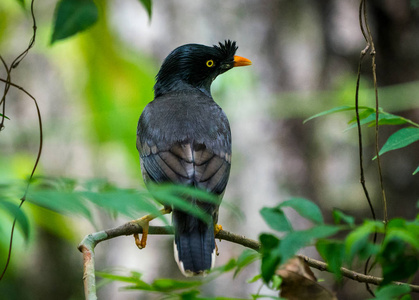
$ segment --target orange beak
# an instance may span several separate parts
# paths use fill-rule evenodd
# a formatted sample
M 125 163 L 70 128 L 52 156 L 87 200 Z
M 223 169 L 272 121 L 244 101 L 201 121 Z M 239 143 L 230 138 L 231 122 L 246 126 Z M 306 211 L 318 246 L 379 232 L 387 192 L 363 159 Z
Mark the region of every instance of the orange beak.
M 251 65 L 252 63 L 249 59 L 239 56 L 235 55 L 234 58 L 234 67 L 245 66 Z

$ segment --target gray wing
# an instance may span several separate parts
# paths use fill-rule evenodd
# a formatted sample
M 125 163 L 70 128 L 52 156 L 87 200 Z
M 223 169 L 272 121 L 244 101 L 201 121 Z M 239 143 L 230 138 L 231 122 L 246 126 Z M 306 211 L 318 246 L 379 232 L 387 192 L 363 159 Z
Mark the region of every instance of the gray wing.
M 143 175 L 146 183 L 150 180 L 157 183 L 166 182 L 180 183 L 188 185 L 192 185 L 219 195 L 223 193 L 226 187 L 230 172 L 231 158 L 231 154 L 223 152 L 219 153 L 210 149 L 204 144 L 200 143 L 183 141 L 175 143 L 166 150 L 158 149 L 155 144 L 150 145 L 146 143 L 141 143 L 137 138 L 137 147 L 140 153 Z
M 231 161 L 231 135 L 228 120 L 221 108 L 211 98 L 199 93 L 186 94 L 173 94 L 160 97 L 148 104 L 140 118 L 137 131 L 137 146 L 140 156 L 143 176 L 146 182 L 151 181 L 159 183 L 164 182 L 171 182 L 192 185 L 216 194 L 221 195 L 224 191 L 229 177 Z

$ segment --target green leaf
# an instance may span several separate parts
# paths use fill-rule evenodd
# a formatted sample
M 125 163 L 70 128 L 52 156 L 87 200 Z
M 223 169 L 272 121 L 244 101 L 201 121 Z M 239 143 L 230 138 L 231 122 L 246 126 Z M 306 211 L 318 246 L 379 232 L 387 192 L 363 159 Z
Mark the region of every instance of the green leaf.
M 339 112 L 351 110 L 354 110 L 355 107 L 353 106 L 340 106 L 319 113 L 312 116 L 304 120 L 303 123 L 305 123 L 315 118 Z
M 413 9 L 418 8 L 419 8 L 419 0 L 411 0 L 410 3 L 410 5 Z
M 280 264 L 283 263 L 296 254 L 298 250 L 309 245 L 316 239 L 321 238 L 325 238 L 334 235 L 341 229 L 337 226 L 323 225 L 319 225 L 306 230 L 296 231 L 291 232 L 281 239 L 279 247 L 279 251 L 281 258 Z
M 306 230 L 296 231 L 292 231 L 280 240 L 272 234 L 261 234 L 259 238 L 261 243 L 262 265 L 262 277 L 265 283 L 269 283 L 277 267 L 296 254 L 298 250 L 312 243 L 315 239 L 328 237 L 334 235 L 340 230 L 339 226 L 322 225 L 322 224 Z
M 414 172 L 411 174 L 413 175 L 417 174 L 419 171 L 419 165 Z
M 379 232 L 384 232 L 384 224 L 380 222 L 376 221 L 365 221 L 363 225 L 360 226 L 351 232 L 347 237 L 345 241 L 345 250 L 346 256 L 348 263 L 351 263 L 356 255 L 360 255 L 363 259 L 375 253 L 379 250 L 377 245 L 371 244 L 368 240 L 369 236 L 376 231 Z
M 271 289 L 275 290 L 279 290 L 280 287 L 282 283 L 282 278 L 280 276 L 276 275 L 275 274 L 272 278 L 272 283 L 270 287 Z
M 152 12 L 152 0 L 139 0 L 146 10 L 150 20 L 151 20 Z
M 381 285 L 385 285 L 393 281 L 401 280 L 409 277 L 415 274 L 419 267 L 419 255 L 418 251 L 413 250 L 402 240 L 398 238 L 394 237 L 390 239 L 392 240 L 386 242 L 383 249 L 377 257 L 377 261 L 381 264 L 383 275 L 383 280 Z
M 415 223 L 416 222 L 408 223 L 405 219 L 397 218 L 390 220 L 387 226 L 387 233 L 385 238 L 382 244 L 385 244 L 387 240 L 390 240 L 394 238 L 397 238 L 411 245 L 419 252 L 419 224 Z
M 77 192 L 73 192 L 78 196 L 91 202 L 97 205 L 98 207 L 114 213 L 120 213 L 131 218 L 138 218 L 140 213 L 151 213 L 160 216 L 161 214 L 157 208 L 153 200 L 148 198 L 145 193 L 140 193 L 134 190 L 130 190 L 118 189 L 118 190 L 100 193 L 91 191 Z
M 384 113 L 380 112 L 379 115 L 379 125 L 399 125 L 409 123 L 407 122 L 409 121 L 402 117 L 388 113 Z M 368 112 L 368 116 L 366 117 L 360 115 L 360 124 L 361 126 L 366 124 L 370 127 L 375 126 L 376 120 L 376 113 L 374 112 L 370 113 L 370 111 L 366 111 L 367 114 Z M 356 119 L 355 119 L 353 124 L 346 129 L 344 130 L 346 131 L 354 128 L 357 127 Z
M 260 294 L 251 294 L 253 300 L 258 299 L 264 299 L 281 300 L 287 300 L 287 299 L 280 297 L 273 296 Z
M 4 117 L 6 119 L 10 120 L 7 116 L 0 113 L 0 117 Z
M 351 226 L 353 226 L 355 221 L 354 217 L 347 215 L 341 211 L 337 209 L 333 209 L 332 215 L 334 220 L 335 224 L 341 224 L 341 220 Z
M 292 227 L 281 208 L 276 207 L 272 208 L 265 207 L 260 210 L 260 213 L 267 224 L 273 229 L 282 232 L 287 232 L 292 230 Z
M 408 123 L 408 120 L 400 116 L 388 113 L 380 113 L 379 116 L 379 120 L 378 124 L 381 125 L 400 125 Z M 375 124 L 375 112 L 373 115 L 374 119 L 370 126 L 374 126 Z
M 368 122 L 372 121 L 372 119 L 368 121 L 365 121 L 365 118 L 366 119 L 372 115 L 374 112 L 374 117 L 375 115 L 375 109 L 371 108 L 368 108 L 363 111 L 360 111 L 359 114 L 360 125 L 366 124 Z M 345 130 L 345 131 L 357 126 L 357 119 L 356 115 L 347 123 L 353 125 L 351 126 Z
M 344 258 L 345 251 L 345 247 L 343 241 L 338 241 L 321 239 L 316 243 L 316 247 L 319 253 L 322 257 L 328 264 L 328 269 L 335 274 L 338 280 L 342 280 L 342 276 L 340 270 L 342 266 Z
M 235 278 L 242 269 L 255 261 L 260 258 L 260 254 L 256 251 L 249 249 L 245 249 L 239 257 L 236 263 L 237 267 L 234 273 L 233 278 Z
M 276 237 L 272 235 L 268 234 L 261 234 L 259 237 L 261 244 L 262 263 L 261 266 L 261 275 L 265 283 L 269 283 L 269 282 L 274 274 L 276 269 L 280 263 L 281 258 L 278 254 L 278 247 L 280 244 L 280 240 Z
M 247 279 L 247 283 L 253 283 L 257 281 L 262 278 L 261 274 L 258 274 L 256 275 L 252 278 L 248 280 Z
M 76 214 L 81 215 L 86 218 L 93 223 L 92 215 L 89 209 L 79 196 L 75 193 L 66 191 L 46 190 L 41 190 L 31 189 L 28 194 L 27 201 L 37 205 L 54 211 L 63 214 Z
M 312 221 L 317 224 L 321 224 L 324 223 L 323 218 L 321 211 L 317 205 L 310 201 L 306 199 L 302 198 L 292 198 L 292 199 L 285 201 L 279 205 L 277 206 L 281 208 L 284 207 L 290 207 L 297 211 L 301 216 Z
M 382 243 L 382 249 L 377 256 L 377 261 L 381 264 L 383 273 L 383 278 L 382 286 L 392 281 L 401 280 L 409 277 L 415 273 L 419 267 L 419 224 L 416 222 L 408 222 L 404 219 L 396 218 L 391 220 L 387 225 L 387 233 Z
M 236 260 L 232 258 L 227 263 L 223 265 L 212 269 L 211 272 L 212 273 L 220 273 L 217 275 L 228 272 L 234 269 L 237 265 L 237 264 Z
M 14 203 L 7 201 L 0 200 L 0 208 L 2 208 L 10 214 L 13 219 L 16 218 L 17 225 L 19 226 L 22 231 L 24 235 L 25 239 L 28 239 L 30 230 L 29 223 L 26 215 L 19 206 Z
M 25 6 L 25 1 L 23 0 L 16 0 L 20 6 L 22 6 L 23 9 Z
M 389 151 L 405 147 L 419 140 L 419 128 L 409 127 L 401 129 L 400 130 L 392 134 L 381 149 L 379 153 L 379 155 L 381 155 Z M 374 159 L 376 158 L 375 156 Z
M 179 295 L 179 299 L 184 300 L 191 300 L 200 299 L 196 296 L 200 294 L 200 292 L 196 290 L 190 290 L 192 291 L 187 291 L 182 293 Z M 175 298 L 170 298 L 173 299 L 177 299 Z
M 140 279 L 142 274 L 137 272 L 131 272 L 131 276 L 118 275 L 110 273 L 104 272 L 98 272 L 97 270 L 96 275 L 97 275 L 103 278 L 108 279 L 114 281 L 118 281 L 126 283 L 128 283 L 133 284 L 127 287 L 123 287 L 126 289 L 137 289 L 149 291 L 153 291 L 153 290 L 152 286 Z
M 175 290 L 186 289 L 191 288 L 199 286 L 203 284 L 203 281 L 197 281 L 199 280 L 191 281 L 185 281 L 169 279 L 157 279 L 152 283 L 152 287 L 157 291 L 166 292 L 177 291 Z
M 387 285 L 378 289 L 375 293 L 375 298 L 369 299 L 372 300 L 372 299 L 379 300 L 392 300 L 397 299 L 401 296 L 410 292 L 410 287 L 406 285 Z
M 212 194 L 205 190 L 198 189 L 193 187 L 176 184 L 155 184 L 151 185 L 148 185 L 148 188 L 152 194 L 155 192 L 159 192 L 177 195 L 180 197 L 191 197 L 198 200 L 218 205 L 220 205 L 221 202 L 219 197 L 213 194 Z
M 121 213 L 128 217 L 136 219 L 145 213 L 161 216 L 161 214 L 157 207 L 156 201 L 152 198 L 148 192 L 143 192 L 133 189 L 123 189 L 112 186 L 109 182 L 98 180 L 92 180 L 85 182 L 78 182 L 74 180 L 69 180 L 65 178 L 43 178 L 42 180 L 38 180 L 29 191 L 27 200 L 34 204 L 54 211 L 63 214 L 80 215 L 86 218 L 93 224 L 92 208 L 94 208 L 93 203 L 98 208 L 102 209 L 112 214 Z
M 182 198 L 177 195 L 169 194 L 165 191 L 159 192 L 153 191 L 153 195 L 158 201 L 166 206 L 172 206 L 176 207 L 176 208 L 196 217 L 207 223 L 212 223 L 212 217 L 201 208 L 186 199 Z
M 57 3 L 54 19 L 54 29 L 51 40 L 51 44 L 58 40 L 64 39 L 69 37 L 90 27 L 97 22 L 98 16 L 98 10 L 93 0 L 62 0 Z

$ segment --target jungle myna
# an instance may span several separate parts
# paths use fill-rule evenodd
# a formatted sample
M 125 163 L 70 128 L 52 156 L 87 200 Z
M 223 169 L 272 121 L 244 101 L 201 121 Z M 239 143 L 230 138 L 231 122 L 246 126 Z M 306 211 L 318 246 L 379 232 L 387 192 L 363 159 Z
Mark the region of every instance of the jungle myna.
M 191 186 L 205 190 L 222 198 L 229 177 L 231 162 L 231 134 L 228 120 L 222 109 L 215 102 L 211 95 L 210 87 L 216 77 L 234 67 L 250 65 L 250 60 L 235 55 L 237 48 L 236 43 L 229 40 L 211 47 L 198 44 L 187 44 L 174 49 L 164 61 L 156 77 L 156 83 L 154 87 L 154 100 L 146 106 L 139 119 L 137 131 L 137 146 L 140 156 L 142 174 L 146 184 L 168 182 Z M 215 245 L 214 230 L 217 222 L 219 205 L 190 199 L 194 206 L 201 208 L 212 217 L 212 222 L 208 223 L 179 209 L 172 207 L 172 217 L 175 234 L 175 258 L 183 274 L 187 276 L 204 274 L 214 265 L 215 255 Z

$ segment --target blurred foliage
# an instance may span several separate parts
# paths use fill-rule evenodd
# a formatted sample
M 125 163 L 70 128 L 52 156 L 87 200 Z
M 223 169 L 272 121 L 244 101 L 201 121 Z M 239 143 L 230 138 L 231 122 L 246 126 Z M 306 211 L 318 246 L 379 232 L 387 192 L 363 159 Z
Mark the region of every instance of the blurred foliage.
M 137 290 L 155 293 L 160 295 L 165 299 L 188 299 L 192 300 L 199 299 L 217 300 L 230 299 L 236 299 L 238 300 L 242 298 L 221 297 L 201 297 L 199 288 L 211 282 L 222 274 L 234 271 L 233 276 L 235 278 L 240 271 L 260 258 L 260 255 L 255 251 L 246 249 L 237 259 L 231 259 L 227 264 L 213 269 L 208 276 L 198 280 L 176 280 L 164 278 L 155 279 L 152 283 L 147 283 L 142 280 L 142 273 L 135 271 L 125 271 L 130 275 L 117 275 L 118 272 L 113 270 L 109 270 L 105 272 L 96 272 L 96 275 L 104 279 L 98 284 L 102 286 L 112 281 L 117 281 L 129 284 L 121 289 L 124 290 Z M 254 294 L 253 299 L 266 298 L 263 296 Z M 269 299 L 278 299 L 280 298 L 270 296 Z
M 307 118 L 307 116 L 312 115 L 314 111 L 328 111 L 332 107 L 336 106 L 336 108 L 345 106 L 350 107 L 354 101 L 354 85 L 357 77 L 348 75 L 336 79 L 333 87 L 329 90 L 303 92 L 299 91 L 285 92 L 276 95 L 276 99 L 282 101 L 273 101 L 273 106 L 271 110 L 272 117 L 276 119 L 287 118 Z M 416 99 L 419 92 L 418 80 L 410 82 L 380 87 L 380 92 L 379 96 L 380 102 L 380 106 L 385 107 L 387 111 L 396 112 L 410 109 L 414 109 L 418 107 Z M 364 107 L 372 107 L 375 105 L 374 101 L 374 91 L 371 87 L 371 84 L 367 78 L 362 77 L 360 85 L 359 98 L 363 99 Z
M 389 151 L 399 149 L 408 146 L 413 143 L 419 141 L 419 125 L 411 120 L 397 115 L 386 112 L 380 107 L 378 118 L 378 125 L 399 125 L 408 124 L 413 127 L 406 127 L 398 130 L 389 137 L 379 152 L 379 156 Z M 360 125 L 368 125 L 368 127 L 373 127 L 376 123 L 376 112 L 375 108 L 364 106 L 358 108 L 363 111 L 359 113 Z M 315 118 L 335 113 L 347 111 L 355 111 L 355 106 L 339 106 L 319 113 L 303 121 L 306 122 Z M 348 129 L 352 129 L 357 127 L 357 120 L 355 116 L 349 123 L 350 125 Z M 413 172 L 414 176 L 419 170 L 419 165 Z
M 209 194 L 205 191 L 195 189 L 191 187 L 169 184 L 152 185 L 146 190 L 120 188 L 103 179 L 95 179 L 83 181 L 69 178 L 37 177 L 31 183 L 31 188 L 26 198 L 27 202 L 63 215 L 80 216 L 95 224 L 94 215 L 95 210 L 102 210 L 114 217 L 121 215 L 134 219 L 138 218 L 145 214 L 154 214 L 159 216 L 167 223 L 166 219 L 162 215 L 158 207 L 162 204 L 176 207 L 206 221 L 210 218 L 203 210 L 187 200 L 191 197 L 199 201 L 220 205 L 220 201 L 216 196 Z M 27 238 L 29 234 L 29 226 L 27 217 L 15 202 L 19 195 L 24 193 L 25 181 L 5 183 L 0 185 L 0 191 L 4 196 L 0 202 L 0 208 L 12 217 L 16 215 L 18 224 Z
M 375 299 L 382 300 L 392 300 L 394 299 L 409 300 L 413 298 L 406 294 L 410 292 L 409 288 L 405 286 L 387 285 L 377 290 Z

